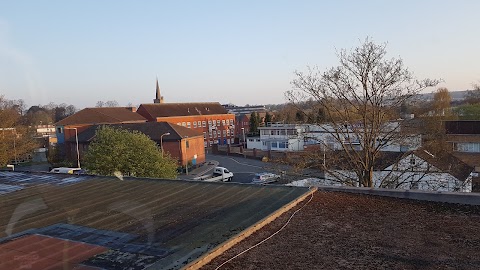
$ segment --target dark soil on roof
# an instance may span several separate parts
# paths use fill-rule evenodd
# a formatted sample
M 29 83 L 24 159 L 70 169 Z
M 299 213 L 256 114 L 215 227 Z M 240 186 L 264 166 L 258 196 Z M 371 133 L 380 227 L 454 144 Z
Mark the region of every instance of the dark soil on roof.
M 332 192 L 315 192 L 311 202 L 298 212 L 284 230 L 258 247 L 247 252 L 226 264 L 221 269 L 395 269 L 480 269 L 480 207 L 428 202 Z M 213 269 L 230 258 L 266 238 L 283 226 L 293 212 L 307 202 L 308 198 L 304 202 L 223 254 L 202 269 Z

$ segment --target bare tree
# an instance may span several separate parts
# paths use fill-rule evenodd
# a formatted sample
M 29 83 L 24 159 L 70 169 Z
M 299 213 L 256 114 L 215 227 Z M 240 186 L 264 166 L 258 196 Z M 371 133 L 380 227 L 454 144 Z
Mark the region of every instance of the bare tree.
M 451 97 L 449 92 L 447 88 L 443 87 L 442 88 L 438 88 L 434 95 L 433 106 L 434 111 L 436 115 L 440 115 L 443 116 L 449 114 L 450 114 L 451 110 L 450 111 L 451 103 Z
M 424 142 L 431 152 L 435 154 L 439 153 L 448 149 L 448 145 L 446 141 L 446 137 L 444 125 L 444 120 L 453 120 L 457 117 L 452 113 L 451 106 L 451 97 L 449 92 L 447 88 L 441 87 L 434 93 L 433 102 L 430 107 L 430 111 L 428 116 L 423 117 L 425 130 Z
M 359 186 L 373 187 L 373 176 L 374 168 L 383 148 L 395 143 L 400 143 L 407 138 L 400 130 L 401 125 L 393 121 L 398 118 L 402 104 L 423 89 L 437 85 L 440 81 L 431 79 L 416 80 L 411 72 L 405 67 L 401 59 L 386 59 L 386 44 L 378 45 L 367 38 L 360 46 L 350 51 L 344 50 L 339 51 L 338 56 L 340 64 L 323 72 L 316 68 L 309 68 L 307 73 L 296 71 L 296 78 L 292 81 L 293 89 L 286 93 L 287 100 L 295 104 L 307 101 L 310 97 L 321 107 L 329 123 L 321 126 L 335 146 L 340 148 L 343 162 L 347 163 Z M 342 179 L 342 175 L 336 175 L 337 179 Z M 329 145 L 324 143 L 325 148 Z
M 101 101 L 97 101 L 95 108 L 96 107 L 118 107 L 119 105 L 119 103 L 117 101 L 113 100 L 109 101 L 105 101 L 107 102 Z
M 33 150 L 37 147 L 37 143 L 33 140 L 32 136 L 28 132 L 28 128 L 20 124 L 21 114 L 16 103 L 6 99 L 2 96 L 0 96 L 0 167 L 3 167 L 11 161 L 22 159 L 33 153 Z
M 117 101 L 113 100 L 109 101 L 106 101 L 105 104 L 106 107 L 118 107 L 119 105 L 119 103 Z
M 105 106 L 105 102 L 101 101 L 97 101 L 96 105 L 94 106 L 97 107 L 104 107 Z
M 480 103 L 480 84 L 475 84 L 477 83 L 473 84 L 473 90 L 470 90 L 466 93 L 465 100 L 468 104 L 475 104 Z

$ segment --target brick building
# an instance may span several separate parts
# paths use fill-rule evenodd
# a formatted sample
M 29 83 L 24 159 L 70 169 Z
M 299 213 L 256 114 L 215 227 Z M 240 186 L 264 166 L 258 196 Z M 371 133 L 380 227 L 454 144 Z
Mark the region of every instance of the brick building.
M 224 145 L 234 143 L 235 119 L 235 114 L 229 114 L 225 108 L 218 102 L 204 102 L 202 103 L 164 103 L 142 104 L 138 108 L 137 113 L 149 121 L 160 122 L 167 122 L 181 126 L 203 133 L 204 139 L 204 148 L 215 144 Z
M 203 145 L 203 133 L 173 124 L 164 122 L 148 122 L 144 123 L 109 124 L 110 127 L 139 131 L 144 134 L 157 143 L 159 147 L 163 148 L 163 151 L 178 161 L 178 165 L 184 166 L 190 162 L 193 165 L 205 162 L 205 151 Z M 102 125 L 91 125 L 78 134 L 80 160 L 82 160 L 85 152 L 87 151 L 90 143 L 94 140 L 96 130 Z M 76 137 L 71 137 L 65 141 L 69 160 L 76 160 Z
M 65 146 L 65 141 L 71 138 L 75 138 L 76 134 L 79 134 L 88 128 L 94 125 L 105 124 L 137 123 L 146 122 L 146 119 L 140 115 L 136 113 L 136 107 L 103 107 L 99 108 L 86 108 L 56 123 L 55 124 L 55 132 L 57 140 L 57 144 L 61 153 L 69 156 L 68 150 Z

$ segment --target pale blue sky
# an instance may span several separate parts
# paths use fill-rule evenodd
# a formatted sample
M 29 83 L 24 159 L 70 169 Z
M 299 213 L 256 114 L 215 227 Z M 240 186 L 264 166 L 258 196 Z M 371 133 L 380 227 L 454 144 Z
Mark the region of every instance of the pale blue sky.
M 305 70 L 307 65 L 317 65 L 322 69 L 337 65 L 335 49 L 356 47 L 367 35 L 377 42 L 388 42 L 387 51 L 391 57 L 402 57 L 407 65 L 418 77 L 441 78 L 446 81 L 442 85 L 453 91 L 470 89 L 471 84 L 480 80 L 479 25 L 478 16 L 480 1 L 473 0 L 441 1 L 379 1 L 301 1 L 260 1 L 112 1 L 21 1 L 2 0 L 0 4 L 0 93 L 11 99 L 24 99 L 29 106 L 51 102 L 73 104 L 80 108 L 94 105 L 99 100 L 117 100 L 121 105 L 153 102 L 155 91 L 156 75 L 166 102 L 215 101 L 240 105 L 248 104 L 285 103 L 283 92 L 290 89 L 294 70 Z

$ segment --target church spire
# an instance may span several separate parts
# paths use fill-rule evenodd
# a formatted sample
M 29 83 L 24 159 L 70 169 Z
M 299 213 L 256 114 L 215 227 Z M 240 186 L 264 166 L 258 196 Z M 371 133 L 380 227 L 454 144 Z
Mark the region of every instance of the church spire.
M 158 82 L 158 76 L 156 79 L 156 98 L 154 99 L 154 103 L 163 103 L 163 98 L 160 93 L 160 88 Z

